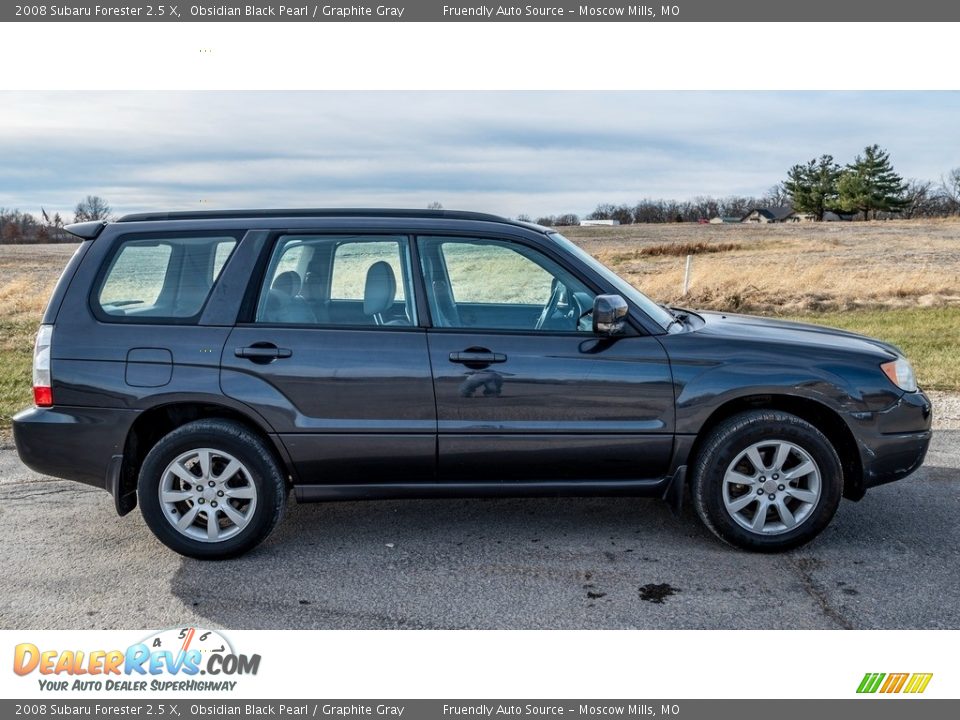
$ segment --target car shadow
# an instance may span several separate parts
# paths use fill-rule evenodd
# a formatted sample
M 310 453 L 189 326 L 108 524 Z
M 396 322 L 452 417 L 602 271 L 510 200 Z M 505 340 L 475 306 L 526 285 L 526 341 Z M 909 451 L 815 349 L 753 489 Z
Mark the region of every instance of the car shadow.
M 699 553 L 720 545 L 699 523 L 688 506 L 677 519 L 663 502 L 637 498 L 560 498 L 556 499 L 479 499 L 380 501 L 304 504 L 291 501 L 279 528 L 262 545 L 238 559 L 216 562 L 183 561 L 171 584 L 174 593 L 195 612 L 225 627 L 470 627 L 549 626 L 549 621 L 522 619 L 531 608 L 530 600 L 563 586 L 575 587 L 578 597 L 587 597 L 583 587 L 603 569 L 658 563 L 659 548 L 666 544 L 676 553 Z M 518 616 L 515 624 L 496 614 L 506 603 Z
M 813 543 L 787 554 L 761 555 L 734 550 L 713 537 L 699 522 L 688 501 L 678 519 L 663 502 L 630 498 L 587 498 L 381 501 L 301 505 L 291 502 L 282 524 L 264 544 L 241 558 L 219 562 L 182 561 L 171 583 L 173 593 L 193 612 L 218 627 L 245 628 L 815 628 L 960 626 L 960 581 L 941 570 L 955 561 L 960 538 L 953 519 L 960 510 L 960 497 L 930 491 L 960 477 L 957 469 L 932 467 L 906 481 L 875 489 L 860 503 L 843 502 L 834 522 Z M 907 613 L 899 599 L 922 588 L 932 601 L 915 600 Z
M 954 519 L 960 511 L 960 494 L 942 491 L 960 479 L 954 448 L 960 431 L 939 431 L 925 467 L 906 480 L 873 489 L 859 503 L 843 502 L 834 521 L 814 542 L 790 553 L 764 556 L 733 550 L 712 536 L 700 523 L 687 499 L 679 519 L 662 502 L 639 498 L 457 499 L 300 504 L 291 501 L 281 525 L 262 545 L 240 558 L 215 563 L 183 559 L 171 581 L 171 591 L 191 612 L 215 626 L 238 628 L 369 628 L 822 627 L 960 627 L 960 580 L 941 570 L 956 565 L 960 534 Z M 904 596 L 913 597 L 909 611 L 902 609 Z

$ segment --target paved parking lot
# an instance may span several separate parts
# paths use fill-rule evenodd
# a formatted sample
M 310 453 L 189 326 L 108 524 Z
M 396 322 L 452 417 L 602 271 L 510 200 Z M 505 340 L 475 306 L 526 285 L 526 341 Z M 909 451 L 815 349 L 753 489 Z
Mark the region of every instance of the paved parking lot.
M 236 628 L 960 628 L 960 430 L 939 430 L 925 468 L 906 481 L 875 489 L 861 503 L 844 502 L 832 526 L 813 544 L 784 556 L 758 556 L 735 551 L 714 540 L 687 508 L 677 520 L 661 502 L 637 499 L 442 500 L 301 505 L 291 501 L 285 520 L 264 545 L 237 561 L 206 563 L 180 558 L 154 540 L 137 512 L 117 519 L 110 496 L 101 491 L 33 475 L 21 467 L 9 442 L 0 440 L 0 525 L 4 532 L 0 582 L 0 628 L 150 628 L 189 623 Z

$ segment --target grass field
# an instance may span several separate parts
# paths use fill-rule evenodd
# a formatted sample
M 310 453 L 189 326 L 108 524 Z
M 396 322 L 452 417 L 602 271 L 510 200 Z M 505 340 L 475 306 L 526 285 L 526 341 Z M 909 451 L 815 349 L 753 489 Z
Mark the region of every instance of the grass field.
M 906 221 L 764 225 L 702 225 L 680 224 L 560 228 L 565 234 L 655 299 L 701 308 L 782 315 L 857 309 L 936 307 L 960 307 L 960 219 L 937 221 Z M 702 243 L 704 248 L 694 254 L 689 295 L 681 295 L 686 254 L 654 254 L 659 247 Z
M 717 309 L 783 317 L 849 329 L 886 340 L 900 346 L 915 365 L 923 387 L 960 392 L 960 365 L 953 354 L 960 349 L 960 221 L 892 221 L 888 222 L 752 226 L 736 225 L 659 225 L 561 228 L 565 234 L 657 300 L 695 308 Z M 31 402 L 30 375 L 33 337 L 49 292 L 75 247 L 67 245 L 0 247 L 0 429 L 8 428 L 11 415 Z M 681 294 L 686 253 L 694 254 L 689 295 Z M 490 281 L 504 284 L 504 291 L 519 284 L 516 278 L 497 276 Z
M 915 366 L 921 386 L 927 389 L 954 391 L 960 390 L 960 364 L 957 360 L 957 354 L 960 349 L 960 308 L 932 308 L 876 310 L 863 310 L 797 315 L 792 319 L 840 328 L 882 339 L 899 346 Z
M 46 295 L 52 287 L 52 282 L 40 294 L 28 279 L 20 278 L 0 285 L 0 430 L 9 427 L 11 415 L 32 402 L 32 370 L 31 366 L 34 337 L 45 303 Z M 0 245 L 0 255 L 4 251 Z

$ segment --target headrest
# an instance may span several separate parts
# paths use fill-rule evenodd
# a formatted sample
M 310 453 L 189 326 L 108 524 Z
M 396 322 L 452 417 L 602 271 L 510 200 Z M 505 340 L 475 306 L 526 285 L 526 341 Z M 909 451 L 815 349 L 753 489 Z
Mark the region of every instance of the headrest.
M 299 274 L 295 271 L 286 271 L 276 276 L 272 285 L 272 289 L 283 293 L 292 297 L 299 293 L 301 286 L 301 279 Z
M 381 313 L 393 305 L 396 293 L 396 281 L 394 272 L 390 264 L 385 261 L 379 261 L 370 266 L 367 272 L 365 285 L 363 310 L 365 315 L 372 316 Z

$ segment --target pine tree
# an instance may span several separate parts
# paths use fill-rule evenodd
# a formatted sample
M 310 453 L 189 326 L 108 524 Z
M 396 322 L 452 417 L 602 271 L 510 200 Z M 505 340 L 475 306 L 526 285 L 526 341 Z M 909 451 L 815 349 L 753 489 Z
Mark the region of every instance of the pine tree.
M 872 210 L 875 218 L 877 211 L 899 212 L 906 204 L 904 196 L 906 188 L 901 176 L 894 171 L 887 152 L 875 144 L 865 148 L 863 155 L 858 155 L 853 163 L 847 165 L 838 182 L 839 204 L 840 208 L 846 211 L 862 212 L 865 220 L 869 218 Z
M 812 159 L 805 165 L 795 165 L 789 170 L 787 179 L 783 184 L 785 190 L 789 193 L 795 211 L 812 213 L 818 221 L 822 221 L 825 213 L 834 207 L 838 196 L 837 184 L 841 174 L 840 167 L 831 155 L 826 154 L 817 159 Z

